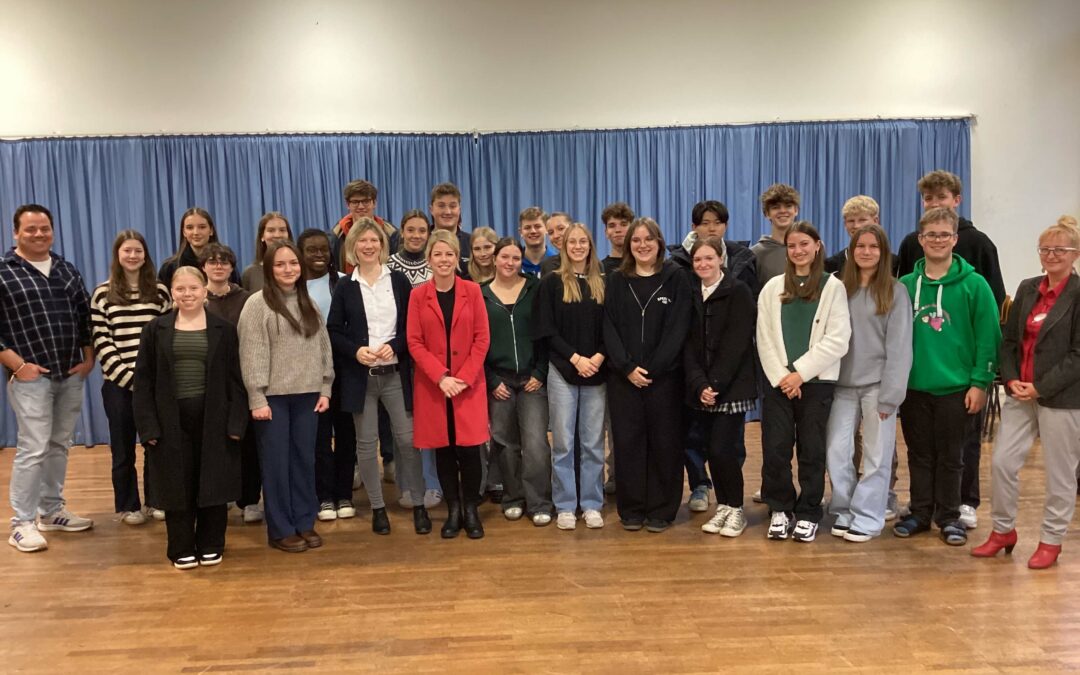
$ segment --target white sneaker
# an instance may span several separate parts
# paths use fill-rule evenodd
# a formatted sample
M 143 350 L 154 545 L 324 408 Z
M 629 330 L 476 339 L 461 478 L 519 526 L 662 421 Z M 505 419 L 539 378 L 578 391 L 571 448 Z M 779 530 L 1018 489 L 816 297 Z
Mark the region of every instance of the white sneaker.
M 557 518 L 557 525 L 558 529 L 567 530 L 572 530 L 576 529 L 576 517 L 574 512 L 559 512 Z
M 47 541 L 40 533 L 37 526 L 34 521 L 13 521 L 11 525 L 11 533 L 9 537 L 8 543 L 23 552 L 31 552 L 43 550 L 47 549 Z
M 119 518 L 120 522 L 129 525 L 141 525 L 146 523 L 146 517 L 142 511 L 128 512 L 122 512 Z
M 584 512 L 584 520 L 587 528 L 594 529 L 602 528 L 604 525 L 604 521 L 600 512 L 594 509 L 589 509 Z
M 505 509 L 503 513 L 504 517 L 508 520 L 515 521 L 523 517 L 524 512 L 521 507 L 510 507 Z
M 336 505 L 336 513 L 338 518 L 345 519 L 356 517 L 356 510 L 351 500 L 339 500 Z
M 726 537 L 737 537 L 743 533 L 747 523 L 743 508 L 733 508 L 729 507 L 731 513 L 720 530 L 719 535 Z
M 338 515 L 335 506 L 333 502 L 326 501 L 321 503 L 317 515 L 317 519 L 324 522 L 337 520 Z
M 398 503 L 402 508 L 409 509 L 419 505 L 413 499 L 412 493 L 407 490 L 403 490 L 399 498 Z
M 759 488 L 752 496 L 752 501 L 756 503 L 764 503 L 764 499 L 762 495 L 762 490 Z
M 784 512 L 780 511 L 771 513 L 771 521 L 767 533 L 767 538 L 774 540 L 786 540 L 790 533 L 790 517 Z
M 535 513 L 532 517 L 532 521 L 534 526 L 541 527 L 551 524 L 552 517 L 550 513 L 542 512 L 539 513 Z
M 424 495 L 423 504 L 428 509 L 436 507 L 444 500 L 441 491 L 433 489 L 427 489 Z
M 264 512 L 262 507 L 258 504 L 252 504 L 244 507 L 243 512 L 243 522 L 248 524 L 261 522 L 264 518 Z
M 149 518 L 151 518 L 157 521 L 165 521 L 165 514 L 163 510 L 159 509 L 149 506 L 144 506 L 143 509 L 144 514 Z
M 706 533 L 713 534 L 718 534 L 722 529 L 732 510 L 730 506 L 723 504 L 719 504 L 713 516 L 705 523 L 701 526 L 701 530 Z
M 975 507 L 966 504 L 962 504 L 959 509 L 960 513 L 959 520 L 964 527 L 969 530 L 977 528 L 978 521 Z
M 354 468 L 354 472 L 352 484 L 352 489 L 357 490 L 361 488 L 362 484 L 362 478 L 358 467 Z
M 87 518 L 81 517 L 71 512 L 68 509 L 64 508 L 59 511 L 48 516 L 39 516 L 38 530 L 43 531 L 52 531 L 79 532 L 87 530 L 93 527 L 93 521 Z
M 805 520 L 798 520 L 791 534 L 792 539 L 797 542 L 808 543 L 814 541 L 818 528 L 818 524 Z
M 896 494 L 890 493 L 888 497 L 884 517 L 885 521 L 889 522 L 897 519 L 899 511 L 898 500 Z

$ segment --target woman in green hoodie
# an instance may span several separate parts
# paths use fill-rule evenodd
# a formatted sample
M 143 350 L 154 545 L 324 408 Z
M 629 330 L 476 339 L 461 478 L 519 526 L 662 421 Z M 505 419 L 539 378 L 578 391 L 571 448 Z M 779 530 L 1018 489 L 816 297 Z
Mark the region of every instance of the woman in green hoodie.
M 969 415 L 977 414 L 985 405 L 986 391 L 995 377 L 1001 335 L 996 301 L 988 283 L 962 258 L 953 254 L 959 217 L 948 208 L 936 208 L 926 211 L 919 223 L 918 238 L 926 257 L 916 262 L 914 271 L 900 278 L 913 301 L 913 357 L 906 398 L 901 406 L 901 425 L 908 448 L 911 502 L 911 514 L 894 527 L 894 535 L 905 538 L 930 529 L 932 521 L 938 525 L 945 543 L 956 546 L 967 544 L 966 529 L 959 520 L 961 474 L 963 469 L 962 450 Z

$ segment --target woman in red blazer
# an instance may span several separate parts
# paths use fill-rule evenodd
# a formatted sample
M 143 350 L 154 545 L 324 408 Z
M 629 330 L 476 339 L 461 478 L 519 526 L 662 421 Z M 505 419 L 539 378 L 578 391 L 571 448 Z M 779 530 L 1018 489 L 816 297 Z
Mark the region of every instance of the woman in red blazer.
M 481 445 L 489 440 L 488 417 L 484 363 L 490 340 L 487 314 L 479 285 L 456 276 L 460 253 L 458 239 L 452 234 L 438 229 L 427 242 L 426 257 L 432 270 L 432 280 L 414 288 L 410 297 L 407 324 L 407 339 L 409 351 L 416 365 L 414 383 L 414 442 L 417 447 L 435 449 L 437 470 L 448 508 L 448 518 L 441 531 L 442 538 L 455 538 L 463 526 L 469 538 L 478 539 L 485 535 L 477 508 L 481 498 Z

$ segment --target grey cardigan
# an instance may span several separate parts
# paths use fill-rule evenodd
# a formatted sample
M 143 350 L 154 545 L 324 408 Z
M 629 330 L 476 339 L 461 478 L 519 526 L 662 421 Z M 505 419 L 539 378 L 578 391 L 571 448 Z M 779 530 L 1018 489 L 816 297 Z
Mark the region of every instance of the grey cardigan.
M 1039 394 L 1039 404 L 1049 408 L 1068 409 L 1080 409 L 1080 301 L 1080 277 L 1072 273 L 1064 290 L 1045 319 L 1036 340 L 1034 355 L 1034 385 Z M 1025 280 L 1019 285 L 1003 331 L 1003 339 L 1000 350 L 1000 369 L 1003 383 L 1019 379 L 1024 329 L 1027 319 L 1039 297 L 1039 285 L 1044 277 L 1040 276 Z

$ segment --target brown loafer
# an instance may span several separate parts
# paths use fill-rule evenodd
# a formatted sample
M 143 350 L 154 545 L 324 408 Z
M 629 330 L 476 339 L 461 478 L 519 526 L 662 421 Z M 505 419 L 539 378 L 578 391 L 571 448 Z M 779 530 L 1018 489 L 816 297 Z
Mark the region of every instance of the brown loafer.
M 314 530 L 308 530 L 310 531 L 303 532 L 299 535 L 307 545 L 307 548 L 317 548 L 323 546 L 323 540 L 319 534 Z
M 284 538 L 269 541 L 270 546 L 279 550 L 296 553 L 306 551 L 310 546 L 308 542 L 302 537 L 296 535 L 292 535 Z

